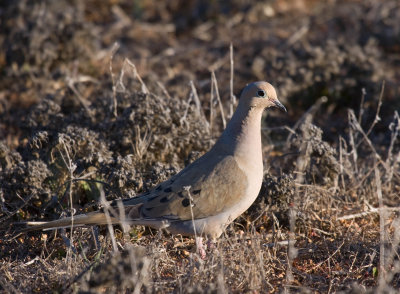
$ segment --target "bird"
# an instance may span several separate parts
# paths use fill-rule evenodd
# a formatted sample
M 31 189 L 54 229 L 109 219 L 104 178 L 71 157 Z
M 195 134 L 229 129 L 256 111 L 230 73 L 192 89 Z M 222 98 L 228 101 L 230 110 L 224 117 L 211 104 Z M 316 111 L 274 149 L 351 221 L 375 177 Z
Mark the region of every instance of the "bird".
M 108 214 L 103 210 L 86 213 L 47 222 L 27 222 L 28 230 L 37 230 L 54 229 L 71 226 L 118 224 L 122 220 L 129 225 L 143 225 L 158 229 L 166 229 L 169 233 L 194 236 L 198 254 L 204 259 L 207 255 L 203 243 L 204 238 L 215 241 L 224 231 L 226 227 L 249 208 L 258 196 L 261 188 L 263 177 L 263 166 L 261 132 L 261 122 L 263 111 L 268 108 L 275 107 L 287 112 L 282 103 L 278 100 L 276 90 L 270 83 L 263 81 L 257 81 L 246 85 L 241 92 L 238 105 L 231 119 L 215 144 L 208 152 L 187 166 L 178 173 L 149 191 L 131 198 L 114 201 L 109 205 L 115 208 Z M 118 208 L 123 208 L 123 218 Z

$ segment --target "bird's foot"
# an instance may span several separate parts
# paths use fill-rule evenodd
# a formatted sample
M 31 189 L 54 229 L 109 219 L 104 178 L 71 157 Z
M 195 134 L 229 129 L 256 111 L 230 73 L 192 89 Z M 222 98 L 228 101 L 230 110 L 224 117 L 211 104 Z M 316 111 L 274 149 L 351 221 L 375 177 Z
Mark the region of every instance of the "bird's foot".
M 203 245 L 203 238 L 201 237 L 197 237 L 195 238 L 196 242 L 196 251 L 200 256 L 201 259 L 205 259 L 206 257 L 206 251 Z

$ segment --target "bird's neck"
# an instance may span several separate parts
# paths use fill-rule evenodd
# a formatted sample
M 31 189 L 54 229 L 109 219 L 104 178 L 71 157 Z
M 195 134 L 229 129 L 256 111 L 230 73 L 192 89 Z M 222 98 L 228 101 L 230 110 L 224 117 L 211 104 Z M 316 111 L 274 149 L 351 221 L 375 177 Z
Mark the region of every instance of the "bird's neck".
M 261 139 L 261 120 L 263 109 L 258 107 L 244 107 L 239 105 L 228 125 L 217 142 L 217 145 L 233 155 L 251 161 L 262 162 Z

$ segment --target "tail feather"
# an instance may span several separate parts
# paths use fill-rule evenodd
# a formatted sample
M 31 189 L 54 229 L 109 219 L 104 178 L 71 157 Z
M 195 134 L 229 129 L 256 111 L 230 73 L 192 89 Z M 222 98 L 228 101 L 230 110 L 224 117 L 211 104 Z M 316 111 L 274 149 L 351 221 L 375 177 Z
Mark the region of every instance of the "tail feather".
M 29 222 L 25 223 L 30 227 L 23 229 L 24 232 L 28 231 L 39 230 L 50 230 L 54 229 L 61 228 L 71 227 L 71 225 L 75 226 L 92 225 L 104 225 L 108 224 L 106 216 L 103 212 L 92 212 L 90 213 L 77 215 L 75 216 L 47 222 Z M 119 223 L 119 219 L 110 216 L 110 224 L 115 224 Z

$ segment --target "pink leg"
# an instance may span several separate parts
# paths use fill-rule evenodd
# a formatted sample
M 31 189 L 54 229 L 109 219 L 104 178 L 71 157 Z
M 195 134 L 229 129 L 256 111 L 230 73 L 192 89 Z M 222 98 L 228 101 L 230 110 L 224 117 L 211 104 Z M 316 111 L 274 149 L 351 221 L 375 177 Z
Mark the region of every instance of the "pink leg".
M 205 259 L 206 255 L 206 252 L 203 245 L 203 238 L 198 236 L 198 237 L 195 238 L 197 250 L 197 253 L 200 255 L 201 259 Z

